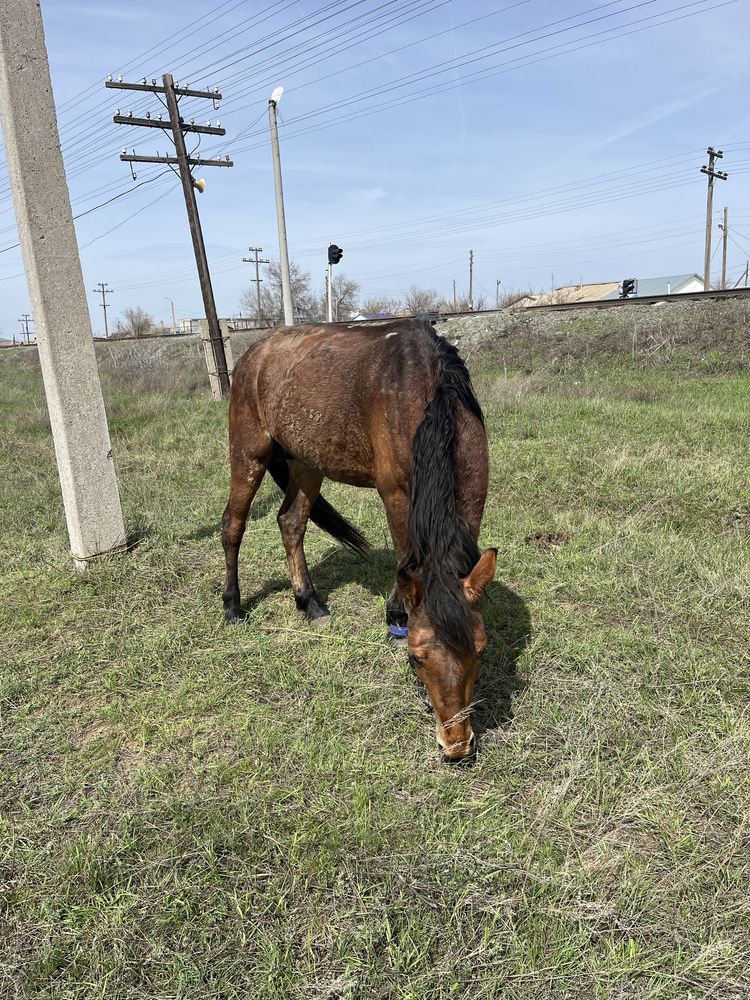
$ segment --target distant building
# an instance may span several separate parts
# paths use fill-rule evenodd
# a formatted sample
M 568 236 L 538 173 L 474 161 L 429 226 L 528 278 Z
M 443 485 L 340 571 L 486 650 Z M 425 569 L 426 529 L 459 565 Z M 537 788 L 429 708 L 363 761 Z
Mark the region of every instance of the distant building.
M 637 288 L 635 294 L 631 298 L 700 292 L 704 291 L 704 280 L 702 276 L 696 273 L 690 273 L 651 278 L 637 278 Z M 615 299 L 619 297 L 619 283 L 617 289 L 611 294 L 603 296 L 608 299 Z
M 537 294 L 531 293 L 524 295 L 508 307 L 513 309 L 560 304 L 584 303 L 616 299 L 620 297 L 621 284 L 620 280 L 600 283 L 578 284 L 556 288 L 551 291 Z M 704 290 L 703 277 L 696 273 L 690 273 L 651 278 L 637 278 L 636 291 L 629 298 L 700 292 Z

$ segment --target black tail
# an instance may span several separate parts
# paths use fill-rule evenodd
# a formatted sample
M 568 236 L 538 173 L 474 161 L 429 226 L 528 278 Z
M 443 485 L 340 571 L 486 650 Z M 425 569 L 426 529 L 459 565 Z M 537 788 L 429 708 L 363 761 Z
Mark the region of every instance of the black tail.
M 317 525 L 348 548 L 363 555 L 367 554 L 371 547 L 365 537 L 351 524 L 338 513 L 323 497 L 319 496 L 313 505 L 310 515 L 311 520 Z M 268 470 L 277 486 L 285 493 L 288 487 L 289 479 L 289 473 L 286 459 L 278 454 L 276 448 L 268 466 Z

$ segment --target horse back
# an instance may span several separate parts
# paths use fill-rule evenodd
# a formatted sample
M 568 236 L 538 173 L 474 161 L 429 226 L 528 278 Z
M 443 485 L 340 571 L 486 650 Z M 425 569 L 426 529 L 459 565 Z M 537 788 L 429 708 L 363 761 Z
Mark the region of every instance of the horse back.
M 432 329 L 417 321 L 401 320 L 374 327 L 341 324 L 298 326 L 273 331 L 250 347 L 235 368 L 230 409 L 230 433 L 241 433 L 241 425 L 233 431 L 232 411 L 254 412 L 268 434 L 289 455 L 334 480 L 358 486 L 379 486 L 385 473 L 404 480 L 410 466 L 412 436 L 436 387 L 437 363 Z

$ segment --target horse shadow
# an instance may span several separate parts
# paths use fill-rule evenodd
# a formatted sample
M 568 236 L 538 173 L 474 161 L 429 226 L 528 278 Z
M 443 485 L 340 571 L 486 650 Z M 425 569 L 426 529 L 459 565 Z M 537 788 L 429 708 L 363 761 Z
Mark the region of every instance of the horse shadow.
M 492 581 L 480 605 L 488 641 L 474 695 L 473 727 L 477 737 L 508 726 L 512 720 L 514 699 L 527 687 L 527 682 L 517 674 L 517 662 L 530 640 L 531 620 L 527 605 L 519 595 L 500 582 Z M 328 552 L 310 568 L 316 591 L 326 604 L 331 593 L 346 583 L 356 583 L 373 595 L 387 597 L 393 584 L 397 560 L 394 550 L 389 548 L 373 549 L 365 559 L 338 546 Z M 243 601 L 243 608 L 246 613 L 271 594 L 286 590 L 291 590 L 288 578 L 284 576 L 266 581 L 262 588 Z M 414 677 L 417 693 L 427 709 L 431 711 L 424 686 Z

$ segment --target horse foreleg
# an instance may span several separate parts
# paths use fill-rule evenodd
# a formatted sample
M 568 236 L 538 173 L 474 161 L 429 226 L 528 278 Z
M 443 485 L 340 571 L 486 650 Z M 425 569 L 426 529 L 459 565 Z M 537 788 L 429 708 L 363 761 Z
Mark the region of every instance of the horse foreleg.
M 270 456 L 270 448 L 267 456 L 255 459 L 242 458 L 237 460 L 232 457 L 230 495 L 222 520 L 222 543 L 225 555 L 225 579 L 223 593 L 223 602 L 225 618 L 228 622 L 235 622 L 243 616 L 238 578 L 238 556 L 250 506 L 264 476 Z
M 329 616 L 329 610 L 314 591 L 304 552 L 304 538 L 311 509 L 319 494 L 323 478 L 321 473 L 307 469 L 294 462 L 289 462 L 289 482 L 284 500 L 277 518 L 286 554 L 286 560 L 294 592 L 297 608 L 305 613 L 308 620 L 313 621 Z
M 386 511 L 387 520 L 399 561 L 404 557 L 407 547 L 407 525 L 408 497 L 403 489 L 396 488 L 379 491 Z M 407 612 L 395 581 L 386 606 L 386 619 L 389 637 L 397 646 L 406 646 L 407 642 L 406 633 L 408 618 Z

